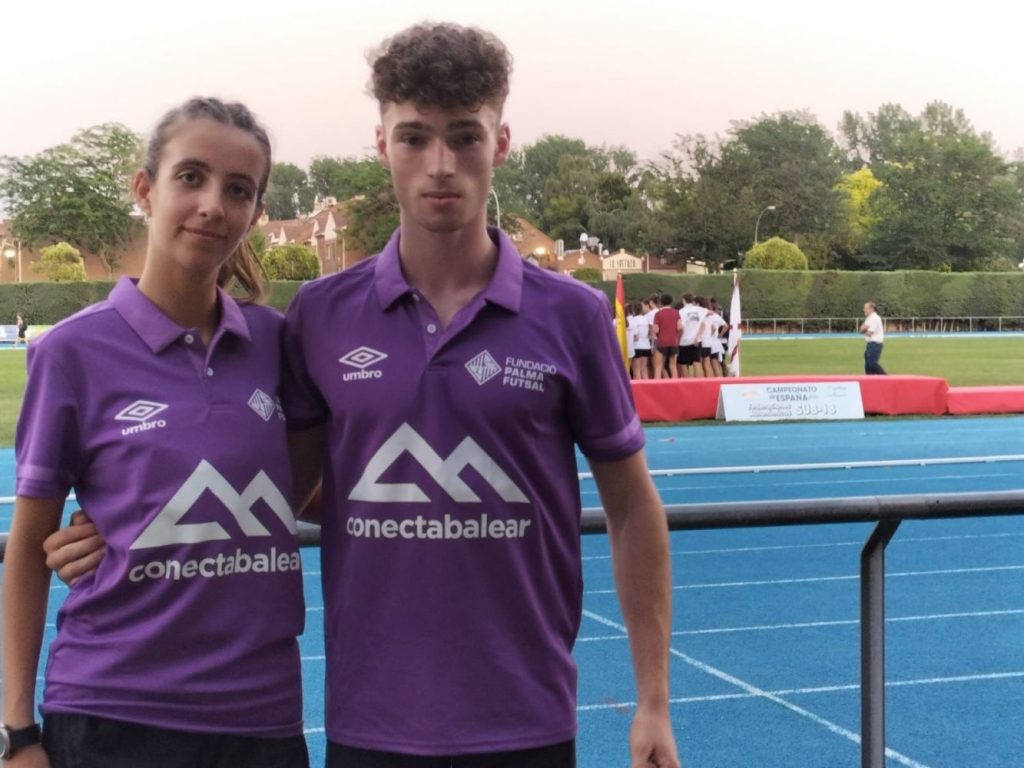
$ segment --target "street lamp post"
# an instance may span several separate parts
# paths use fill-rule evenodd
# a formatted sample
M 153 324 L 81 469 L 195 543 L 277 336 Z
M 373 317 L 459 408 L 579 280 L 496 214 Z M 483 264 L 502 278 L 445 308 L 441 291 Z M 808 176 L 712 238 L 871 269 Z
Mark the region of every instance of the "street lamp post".
M 766 212 L 773 211 L 777 209 L 777 205 L 769 205 L 762 210 L 758 216 L 755 224 L 754 241 L 754 245 L 758 244 L 759 223 L 762 217 Z
M 10 261 L 16 261 L 17 280 L 18 284 L 22 282 L 22 269 L 21 242 L 19 238 L 14 238 L 13 242 L 3 239 L 2 244 L 3 256 Z

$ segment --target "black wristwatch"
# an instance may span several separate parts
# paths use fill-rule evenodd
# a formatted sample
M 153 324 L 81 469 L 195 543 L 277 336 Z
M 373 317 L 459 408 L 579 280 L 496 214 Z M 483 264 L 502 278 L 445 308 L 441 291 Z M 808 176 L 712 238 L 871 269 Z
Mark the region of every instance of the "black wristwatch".
M 6 725 L 0 725 L 0 759 L 7 760 L 11 758 L 21 749 L 41 742 L 41 731 L 38 722 L 30 726 L 14 730 Z

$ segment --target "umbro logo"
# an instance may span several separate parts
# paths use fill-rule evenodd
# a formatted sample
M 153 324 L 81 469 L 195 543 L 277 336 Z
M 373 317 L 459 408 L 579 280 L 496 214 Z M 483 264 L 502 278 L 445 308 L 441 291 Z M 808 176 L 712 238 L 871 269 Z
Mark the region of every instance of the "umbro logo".
M 134 426 L 123 428 L 121 433 L 125 436 L 158 428 L 166 427 L 166 421 L 162 419 L 150 420 L 168 408 L 167 404 L 143 400 L 138 400 L 120 411 L 114 418 L 118 421 L 137 422 Z
M 231 539 L 231 534 L 216 521 L 189 523 L 182 523 L 183 519 L 204 494 L 210 493 L 229 511 L 244 535 L 250 537 L 268 537 L 272 534 L 253 513 L 253 506 L 262 501 L 280 520 L 291 534 L 297 532 L 294 516 L 288 501 L 269 477 L 261 470 L 240 494 L 209 461 L 201 460 L 194 471 L 129 548 L 133 550 Z
M 380 481 L 404 453 L 408 453 L 454 501 L 462 503 L 480 503 L 481 499 L 459 476 L 466 468 L 471 467 L 495 492 L 503 501 L 511 503 L 530 503 L 525 494 L 491 457 L 470 436 L 463 439 L 447 458 L 443 458 L 407 423 L 403 423 L 377 451 L 368 463 L 361 477 L 349 495 L 350 500 L 374 502 L 405 502 L 428 503 L 432 500 L 416 483 L 384 483 Z
M 477 383 L 481 386 L 502 372 L 502 368 L 488 351 L 484 350 L 477 355 L 465 364 L 466 369 L 472 376 Z
M 339 359 L 339 363 L 359 370 L 346 373 L 342 376 L 343 381 L 377 378 L 381 378 L 383 374 L 381 370 L 365 370 L 387 359 L 388 354 L 363 346 L 347 353 Z

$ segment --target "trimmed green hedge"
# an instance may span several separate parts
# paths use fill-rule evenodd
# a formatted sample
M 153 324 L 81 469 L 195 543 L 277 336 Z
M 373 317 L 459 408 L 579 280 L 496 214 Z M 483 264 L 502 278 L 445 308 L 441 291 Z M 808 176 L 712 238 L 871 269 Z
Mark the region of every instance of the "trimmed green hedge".
M 741 270 L 743 314 L 749 318 L 859 317 L 864 302 L 873 300 L 884 317 L 1024 316 L 1024 273 L 946 273 L 921 271 L 877 272 Z M 59 283 L 32 282 L 0 285 L 0 324 L 13 324 L 16 312 L 21 312 L 30 324 L 52 324 L 107 296 L 114 282 Z M 714 297 L 727 308 L 731 297 L 732 274 L 694 275 L 633 274 L 624 276 L 625 295 L 630 302 L 667 291 L 677 301 L 685 292 Z M 295 281 L 273 281 L 268 304 L 284 311 L 301 283 Z M 615 282 L 592 283 L 614 300 Z
M 13 324 L 17 313 L 21 313 L 31 325 L 51 325 L 92 304 L 105 299 L 115 284 L 114 282 L 92 282 L 64 283 L 34 282 L 0 285 L 0 324 Z M 267 303 L 281 311 L 285 310 L 301 284 L 299 281 L 272 281 Z
M 744 317 L 752 318 L 793 318 L 858 317 L 865 301 L 874 301 L 883 317 L 1024 316 L 1024 273 L 948 273 L 921 271 L 871 272 L 741 270 L 741 292 Z M 636 301 L 653 294 L 667 292 L 677 301 L 686 292 L 704 296 L 714 296 L 724 306 L 728 307 L 732 291 L 732 274 L 686 275 L 639 274 L 623 276 L 627 300 Z M 606 281 L 593 284 L 614 300 L 615 282 Z

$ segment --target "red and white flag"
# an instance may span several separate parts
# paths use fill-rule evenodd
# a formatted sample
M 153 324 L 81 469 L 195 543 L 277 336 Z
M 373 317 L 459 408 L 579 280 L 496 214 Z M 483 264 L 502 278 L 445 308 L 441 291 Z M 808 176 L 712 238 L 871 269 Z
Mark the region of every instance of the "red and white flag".
M 740 293 L 740 282 L 738 272 L 734 270 L 733 290 L 730 307 L 730 331 L 727 350 L 727 359 L 731 376 L 740 376 L 740 343 L 742 335 L 741 321 L 742 323 Z

